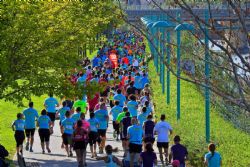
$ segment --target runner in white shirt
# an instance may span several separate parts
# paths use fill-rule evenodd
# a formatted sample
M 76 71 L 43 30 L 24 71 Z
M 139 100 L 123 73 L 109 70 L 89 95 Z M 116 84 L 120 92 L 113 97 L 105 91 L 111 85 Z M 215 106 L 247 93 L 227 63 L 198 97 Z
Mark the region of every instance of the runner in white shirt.
M 160 154 L 160 159 L 162 163 L 163 164 L 164 164 L 163 157 L 163 150 L 164 148 L 165 160 L 167 164 L 168 162 L 168 154 L 169 138 L 169 132 L 171 136 L 173 131 L 171 126 L 170 125 L 170 124 L 165 121 L 165 114 L 162 114 L 160 119 L 162 120 L 156 124 L 154 128 L 154 133 L 155 135 L 158 134 L 157 142 L 157 146 Z

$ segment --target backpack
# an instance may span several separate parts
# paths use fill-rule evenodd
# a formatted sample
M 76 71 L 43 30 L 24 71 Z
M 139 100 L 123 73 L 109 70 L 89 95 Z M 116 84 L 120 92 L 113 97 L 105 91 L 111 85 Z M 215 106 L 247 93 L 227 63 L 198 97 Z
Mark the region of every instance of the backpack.
M 73 139 L 75 142 L 83 141 L 87 140 L 87 136 L 86 138 L 87 134 L 87 132 L 83 129 L 76 129 L 74 134 Z

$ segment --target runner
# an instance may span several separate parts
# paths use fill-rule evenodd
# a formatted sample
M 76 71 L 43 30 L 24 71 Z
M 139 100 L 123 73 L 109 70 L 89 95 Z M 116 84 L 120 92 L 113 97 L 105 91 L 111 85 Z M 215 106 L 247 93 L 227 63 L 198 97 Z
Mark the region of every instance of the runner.
M 157 166 L 157 158 L 156 154 L 153 149 L 152 146 L 152 144 L 151 143 L 147 143 L 145 147 L 145 151 L 140 154 L 140 158 L 139 160 L 142 164 L 143 167 L 150 167 Z
M 132 118 L 131 123 L 132 125 L 128 127 L 127 131 L 128 131 L 129 146 L 130 160 L 130 167 L 134 167 L 134 161 L 135 159 L 137 163 L 139 160 L 139 156 L 142 151 L 142 143 L 143 131 L 142 126 L 138 125 L 137 119 L 136 118 Z
M 127 131 L 128 127 L 131 126 L 131 117 L 129 111 L 128 113 L 126 109 L 125 115 L 124 119 L 123 117 L 120 124 L 121 126 L 121 137 L 120 137 L 122 141 L 122 145 L 124 153 L 124 157 L 125 157 L 128 151 L 129 147 Z
M 172 128 L 169 123 L 168 124 L 165 120 L 165 114 L 162 114 L 160 119 L 162 120 L 156 124 L 154 128 L 154 132 L 155 136 L 156 134 L 158 135 L 157 140 L 157 145 L 160 155 L 160 159 L 162 163 L 163 164 L 164 164 L 163 155 L 163 149 L 164 151 L 166 165 L 168 165 L 168 156 L 169 138 L 169 133 L 172 134 L 173 132 Z
M 136 117 L 137 118 L 138 113 L 137 108 L 138 110 L 138 103 L 136 101 L 136 96 L 132 94 L 129 96 L 129 100 L 131 101 L 128 101 L 127 106 L 130 113 L 132 117 Z
M 113 136 L 118 142 L 119 138 L 118 137 L 120 133 L 119 131 L 120 127 L 119 128 L 119 123 L 116 123 L 116 120 L 119 114 L 123 111 L 122 107 L 119 106 L 119 101 L 115 101 L 115 105 L 111 110 L 109 114 L 112 115 L 113 119 L 113 125 L 114 133 L 113 131 Z
M 23 143 L 25 139 L 24 129 L 25 127 L 25 122 L 23 118 L 24 118 L 23 114 L 22 113 L 18 113 L 17 116 L 17 120 L 14 121 L 12 125 L 12 128 L 14 132 L 15 130 L 15 135 L 14 135 L 16 142 L 16 150 L 17 154 L 19 154 L 23 155 Z
M 137 118 L 139 122 L 140 125 L 144 125 L 143 124 L 147 119 L 148 113 L 147 112 L 147 108 L 146 107 L 142 107 L 141 112 L 138 116 Z
M 81 108 L 81 112 L 85 114 L 86 114 L 86 112 L 88 109 L 86 101 L 82 99 L 82 101 L 79 97 L 74 103 L 73 106 L 75 109 L 76 110 L 79 106 Z
M 95 113 L 91 112 L 90 115 L 90 119 L 88 121 L 90 124 L 89 142 L 90 146 L 91 154 L 91 158 L 97 157 L 96 148 L 96 144 L 98 136 L 99 121 L 95 118 Z
M 68 157 L 72 157 L 73 156 L 72 149 L 72 139 L 74 123 L 74 120 L 71 118 L 69 117 L 71 116 L 69 111 L 66 111 L 65 116 L 67 117 L 62 121 L 61 126 L 61 130 L 63 141 L 64 146 L 65 144 L 65 149 Z
M 52 93 L 50 93 L 49 96 L 50 97 L 46 99 L 44 103 L 44 105 L 46 109 L 48 116 L 49 116 L 52 123 L 52 130 L 54 126 L 54 122 L 56 118 L 56 107 L 59 107 L 59 104 L 56 98 L 54 98 Z
M 153 116 L 152 115 L 148 115 L 147 118 L 148 119 L 144 122 L 143 127 L 144 132 L 144 136 L 143 140 L 144 138 L 144 143 L 149 143 L 154 144 L 154 140 L 155 141 L 153 129 L 154 129 L 155 125 L 154 121 L 152 121 Z
M 99 141 L 99 153 L 102 154 L 103 152 L 103 150 L 105 146 L 106 137 L 106 133 L 108 121 L 109 119 L 107 110 L 104 108 L 106 107 L 105 103 L 102 103 L 99 110 L 95 111 L 95 116 L 97 120 L 98 120 L 100 125 L 98 129 Z
M 116 101 L 119 101 L 119 106 L 122 107 L 123 107 L 126 101 L 126 98 L 122 93 L 121 89 L 117 89 L 117 93 L 114 97 L 115 102 Z
M 205 163 L 204 161 L 205 165 L 207 165 L 209 167 L 220 167 L 222 165 L 222 161 L 221 156 L 218 152 L 214 151 L 216 150 L 216 148 L 215 144 L 211 143 L 208 146 L 209 153 L 205 154 Z
M 185 164 L 185 160 L 189 157 L 187 157 L 188 155 L 187 148 L 184 146 L 180 144 L 180 138 L 177 134 L 174 138 L 174 144 L 171 148 L 171 152 L 169 156 L 169 162 L 170 164 L 172 159 L 172 161 L 177 160 L 180 162 L 180 167 L 184 167 L 186 166 Z
M 82 167 L 85 166 L 85 156 L 83 155 L 86 155 L 86 146 L 85 142 L 87 139 L 88 132 L 82 128 L 82 121 L 80 120 L 78 120 L 76 125 L 77 125 L 75 130 L 73 134 L 73 140 L 74 142 L 73 147 L 76 153 L 77 160 L 78 164 L 78 167 Z
M 26 151 L 34 152 L 33 151 L 34 136 L 35 132 L 35 119 L 39 117 L 37 110 L 34 109 L 33 106 L 34 105 L 33 102 L 29 102 L 29 108 L 28 108 L 23 111 L 23 115 L 25 116 L 25 126 L 26 142 L 27 140 L 26 144 L 26 148 L 25 146 Z
M 51 154 L 51 151 L 49 147 L 50 135 L 51 135 L 50 130 L 51 127 L 52 129 L 52 122 L 48 115 L 47 117 L 47 112 L 44 108 L 41 112 L 41 116 L 38 119 L 37 124 L 39 128 L 38 132 L 39 132 L 40 139 L 41 141 L 42 153 L 45 154 L 45 146 L 46 144 L 46 148 L 49 154 L 50 152 Z
M 75 124 L 79 119 L 80 121 L 81 112 L 81 108 L 79 107 L 76 108 L 76 113 L 71 116 L 71 117 L 74 121 Z
M 104 160 L 106 164 L 106 167 L 116 167 L 119 166 L 117 165 L 122 166 L 122 163 L 121 162 L 116 156 L 112 155 L 112 151 L 113 149 L 111 145 L 107 145 L 105 148 L 106 153 L 107 155 L 103 157 L 98 157 L 95 159 L 100 160 Z

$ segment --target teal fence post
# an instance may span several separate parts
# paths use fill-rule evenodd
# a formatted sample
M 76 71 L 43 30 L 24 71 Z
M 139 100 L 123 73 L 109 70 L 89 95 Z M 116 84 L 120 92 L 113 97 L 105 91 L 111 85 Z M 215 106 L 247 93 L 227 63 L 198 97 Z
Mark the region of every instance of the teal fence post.
M 156 30 L 156 67 L 157 75 L 159 71 L 158 67 L 158 63 L 159 53 L 158 55 L 159 51 L 159 40 L 158 27 Z
M 205 24 L 205 79 L 206 77 L 205 84 L 206 84 L 205 89 L 205 105 L 206 125 L 206 141 L 207 143 L 210 142 L 210 90 L 209 86 L 210 72 L 210 63 L 209 46 L 209 41 L 208 36 L 209 34 L 207 26 Z M 205 16 L 205 23 L 208 24 L 209 24 L 209 15 L 208 11 L 206 11 Z
M 163 30 L 162 39 L 163 46 L 162 50 L 163 48 L 162 57 L 162 92 L 164 95 L 165 91 L 165 63 L 164 65 L 165 59 L 165 52 L 166 54 L 165 45 L 166 45 L 165 40 L 165 33 Z
M 177 30 L 177 111 L 176 116 L 177 114 L 177 120 L 181 119 L 180 118 L 180 67 L 181 69 L 180 65 L 181 51 L 181 31 L 179 30 Z
M 162 70 L 164 69 L 162 69 L 163 63 L 163 28 L 160 28 L 160 35 L 159 40 L 160 38 L 159 42 L 160 40 L 160 83 L 162 84 L 163 83 L 162 78 L 162 74 L 163 74 Z
M 167 104 L 170 104 L 170 71 L 168 67 L 167 70 L 167 83 L 166 87 L 167 85 L 167 91 L 166 89 L 167 93 L 166 93 L 167 95 Z M 171 32 L 167 31 L 167 44 L 168 42 L 167 51 L 167 64 L 169 68 L 170 64 L 170 53 L 171 55 L 170 50 L 170 41 L 171 43 L 170 38 L 170 33 Z

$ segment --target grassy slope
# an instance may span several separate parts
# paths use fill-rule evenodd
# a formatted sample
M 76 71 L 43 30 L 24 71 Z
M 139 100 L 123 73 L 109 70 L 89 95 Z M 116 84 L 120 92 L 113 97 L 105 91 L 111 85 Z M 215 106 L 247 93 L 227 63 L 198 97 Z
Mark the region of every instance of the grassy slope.
M 195 86 L 185 81 L 181 81 L 181 119 L 177 124 L 176 117 L 176 78 L 171 74 L 171 101 L 170 105 L 166 105 L 166 93 L 164 96 L 161 91 L 161 86 L 159 82 L 159 77 L 154 77 L 158 75 L 157 74 L 154 66 L 151 60 L 149 67 L 150 72 L 149 72 L 153 94 L 154 103 L 156 104 L 156 111 L 159 117 L 160 113 L 165 113 L 167 117 L 167 121 L 169 121 L 173 127 L 174 133 L 180 135 L 183 143 L 187 146 L 190 153 L 190 157 L 191 161 L 196 161 L 194 166 L 200 166 L 201 158 L 207 150 L 207 144 L 203 141 L 205 141 L 205 120 L 204 103 L 204 99 L 200 92 L 196 88 Z M 222 154 L 223 162 L 224 166 L 241 167 L 250 165 L 250 136 L 233 127 L 230 123 L 221 118 L 217 112 L 216 114 L 216 109 L 212 107 L 211 110 L 211 140 L 217 144 L 218 144 L 218 151 Z
M 24 109 L 23 107 L 17 107 L 17 105 L 10 102 L 5 102 L 4 100 L 0 100 L 0 143 L 4 146 L 6 147 L 10 154 L 9 159 L 13 159 L 12 158 L 15 152 L 15 144 L 14 133 L 11 128 L 12 121 L 13 122 L 16 118 L 16 114 Z M 34 108 L 38 110 L 39 113 L 43 108 L 43 103 L 46 97 L 47 97 L 45 94 L 44 96 L 38 97 L 32 97 L 32 101 L 34 102 Z M 91 59 L 92 59 L 97 52 L 98 51 L 94 51 L 90 56 L 89 50 L 87 53 Z M 26 100 L 25 105 L 26 106 L 28 106 L 28 102 Z

